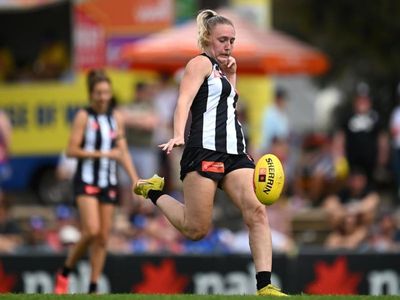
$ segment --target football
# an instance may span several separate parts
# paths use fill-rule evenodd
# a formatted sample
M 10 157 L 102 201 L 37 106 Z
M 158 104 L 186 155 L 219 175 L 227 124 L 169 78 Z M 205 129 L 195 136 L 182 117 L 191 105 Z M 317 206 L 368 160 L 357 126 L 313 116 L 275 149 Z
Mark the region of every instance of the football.
M 281 194 L 282 190 L 284 186 L 285 177 L 283 167 L 279 159 L 275 155 L 271 154 L 265 154 L 257 161 L 254 172 L 254 185 L 255 193 L 257 197 L 260 202 L 266 205 L 270 205 L 277 201 Z

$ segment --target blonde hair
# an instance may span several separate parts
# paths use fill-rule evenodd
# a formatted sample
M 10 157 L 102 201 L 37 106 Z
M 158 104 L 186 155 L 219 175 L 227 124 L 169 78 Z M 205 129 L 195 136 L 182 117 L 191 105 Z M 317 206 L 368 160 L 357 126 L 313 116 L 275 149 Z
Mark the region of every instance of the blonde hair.
M 214 27 L 218 24 L 224 24 L 231 25 L 233 28 L 233 23 L 228 19 L 224 17 L 219 15 L 213 10 L 208 9 L 206 10 L 200 11 L 196 19 L 197 23 L 198 31 L 198 45 L 201 50 L 205 50 L 205 48 L 209 45 L 211 32 Z

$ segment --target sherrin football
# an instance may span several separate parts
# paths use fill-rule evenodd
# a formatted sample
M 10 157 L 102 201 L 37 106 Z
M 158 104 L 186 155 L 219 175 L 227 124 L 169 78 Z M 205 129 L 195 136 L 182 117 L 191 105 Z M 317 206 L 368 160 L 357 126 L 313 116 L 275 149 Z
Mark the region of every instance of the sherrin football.
M 255 192 L 257 197 L 260 202 L 266 205 L 270 205 L 277 201 L 281 194 L 284 185 L 285 177 L 283 168 L 279 158 L 272 154 L 265 154 L 257 161 L 254 172 L 254 186 Z

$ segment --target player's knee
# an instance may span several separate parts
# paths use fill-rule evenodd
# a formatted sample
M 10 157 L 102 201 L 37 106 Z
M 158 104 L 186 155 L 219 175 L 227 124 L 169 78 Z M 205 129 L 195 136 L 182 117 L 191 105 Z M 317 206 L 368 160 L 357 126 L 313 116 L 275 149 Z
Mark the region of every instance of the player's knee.
M 186 228 L 185 232 L 184 233 L 187 238 L 194 241 L 198 241 L 202 239 L 207 235 L 208 231 L 208 229 L 206 228 L 197 228 L 193 227 L 191 228 Z
M 99 234 L 99 229 L 95 228 L 91 228 L 87 230 L 85 230 L 82 234 L 82 238 L 87 240 L 91 241 L 95 239 L 96 239 Z
M 96 244 L 102 247 L 106 247 L 108 239 L 108 235 L 102 234 L 100 233 L 96 236 L 95 241 L 96 239 Z
M 258 205 L 248 210 L 244 213 L 244 220 L 247 226 L 251 227 L 258 224 L 263 224 L 263 225 L 267 223 L 267 213 L 264 205 Z

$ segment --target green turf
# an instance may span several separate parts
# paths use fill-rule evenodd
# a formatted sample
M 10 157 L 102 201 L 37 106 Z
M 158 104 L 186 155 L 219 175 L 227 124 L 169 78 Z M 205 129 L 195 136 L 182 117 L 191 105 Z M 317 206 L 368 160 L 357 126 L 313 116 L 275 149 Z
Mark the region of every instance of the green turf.
M 70 295 L 33 294 L 0 294 L 0 299 L 25 300 L 23 299 L 32 300 L 48 300 L 52 299 L 63 300 L 114 300 L 185 300 L 221 300 L 225 299 L 230 300 L 244 300 L 277 299 L 282 299 L 280 298 L 270 297 L 250 296 L 246 295 L 246 296 L 237 295 L 233 296 L 223 295 L 151 295 L 129 294 L 117 294 L 95 295 L 80 294 Z M 297 295 L 295 296 L 290 296 L 289 300 L 361 300 L 365 299 L 370 300 L 389 300 L 400 299 L 400 296 L 319 296 Z

